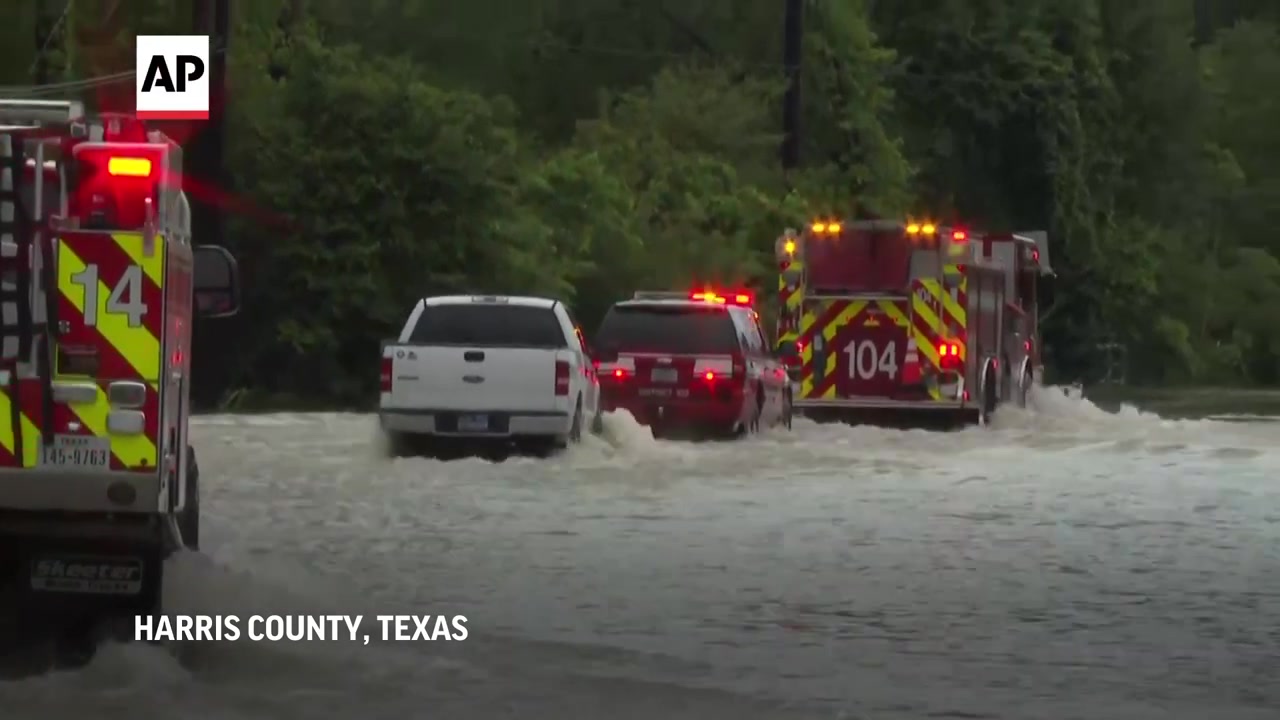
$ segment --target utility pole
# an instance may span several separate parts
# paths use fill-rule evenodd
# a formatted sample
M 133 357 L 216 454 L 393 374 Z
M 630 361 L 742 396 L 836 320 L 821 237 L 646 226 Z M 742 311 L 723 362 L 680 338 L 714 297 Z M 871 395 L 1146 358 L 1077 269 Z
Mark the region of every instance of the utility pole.
M 193 0 L 193 33 L 210 36 L 210 117 L 199 130 L 191 134 L 188 150 L 190 161 L 188 168 L 192 175 L 205 185 L 212 188 L 223 188 L 226 183 L 225 161 L 226 109 L 227 102 L 226 81 L 226 58 L 230 20 L 230 0 Z M 191 197 L 192 206 L 193 234 L 198 243 L 222 244 L 224 236 L 224 220 L 221 208 L 207 200 Z
M 226 190 L 229 180 L 225 165 L 226 124 L 228 102 L 226 62 L 230 35 L 230 0 L 213 0 L 214 7 L 213 33 L 211 38 L 210 79 L 210 122 L 207 131 L 209 135 L 209 179 L 216 188 Z M 225 239 L 225 225 L 223 208 L 215 206 L 210 209 L 210 234 L 212 242 L 222 245 Z
M 784 136 L 781 151 L 782 166 L 784 170 L 792 170 L 800 165 L 801 79 L 801 68 L 803 33 L 803 4 L 805 0 L 785 0 L 785 8 L 783 62 L 787 76 L 788 84 L 783 100 L 783 128 Z

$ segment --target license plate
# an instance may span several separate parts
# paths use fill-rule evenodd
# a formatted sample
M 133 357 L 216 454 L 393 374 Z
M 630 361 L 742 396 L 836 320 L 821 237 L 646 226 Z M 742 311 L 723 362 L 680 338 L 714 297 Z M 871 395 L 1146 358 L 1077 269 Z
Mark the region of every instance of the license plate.
M 486 432 L 489 428 L 489 420 L 487 415 L 481 414 L 465 414 L 458 417 L 458 430 L 461 432 Z
M 143 563 L 139 559 L 115 557 L 69 557 L 51 556 L 36 559 L 31 562 L 30 585 L 32 591 L 62 593 L 120 595 L 132 595 L 142 592 L 143 574 Z
M 43 448 L 40 457 L 40 465 L 46 467 L 103 470 L 109 469 L 111 452 L 109 439 L 95 436 L 71 435 L 55 435 L 53 445 Z
M 674 383 L 678 382 L 678 371 L 674 368 L 657 368 L 651 371 L 651 381 L 655 382 L 670 383 Z

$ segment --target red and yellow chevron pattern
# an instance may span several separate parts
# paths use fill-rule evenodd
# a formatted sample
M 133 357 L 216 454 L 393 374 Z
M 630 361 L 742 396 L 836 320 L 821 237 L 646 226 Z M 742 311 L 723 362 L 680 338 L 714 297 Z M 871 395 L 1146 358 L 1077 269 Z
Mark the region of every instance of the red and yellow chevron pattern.
M 62 348 L 97 354 L 97 372 L 94 376 L 73 374 L 77 367 L 55 367 L 55 381 L 96 387 L 95 399 L 54 405 L 52 421 L 57 434 L 76 434 L 110 438 L 111 470 L 155 472 L 159 458 L 160 418 L 159 390 L 164 363 L 161 350 L 164 339 L 166 242 L 159 235 L 148 240 L 142 233 L 70 232 L 62 234 L 57 244 L 56 266 L 58 319 L 63 328 L 58 341 Z M 43 409 L 38 379 L 18 378 L 16 397 L 9 387 L 0 387 L 0 467 L 36 467 Z M 146 389 L 146 400 L 137 408 L 146 418 L 141 432 L 109 431 L 107 388 L 112 381 L 140 382 Z M 12 404 L 18 402 L 20 427 L 13 428 Z M 15 433 L 21 433 L 22 457 L 16 457 Z
M 872 306 L 891 322 L 903 328 L 908 327 L 909 321 L 901 305 L 890 299 L 833 299 L 806 303 L 800 326 L 801 362 L 801 382 L 800 399 L 814 400 L 835 398 L 836 394 L 836 371 L 840 350 L 832 346 L 842 328 L 855 323 L 871 326 L 884 322 L 880 317 L 864 312 Z M 820 354 L 815 352 L 814 344 L 820 339 L 826 350 Z
M 800 334 L 801 313 L 805 291 L 803 283 L 804 267 L 802 260 L 791 260 L 779 275 L 778 295 L 780 308 L 777 320 L 776 342 L 780 344 L 785 341 L 798 341 Z M 797 280 L 789 281 L 788 274 L 793 275 Z

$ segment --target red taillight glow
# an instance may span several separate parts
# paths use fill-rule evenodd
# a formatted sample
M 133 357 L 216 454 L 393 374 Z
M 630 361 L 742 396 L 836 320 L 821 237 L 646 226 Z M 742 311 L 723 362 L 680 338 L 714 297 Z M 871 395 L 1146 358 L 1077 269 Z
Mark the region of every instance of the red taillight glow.
M 567 361 L 561 360 L 557 360 L 555 366 L 555 396 L 568 396 L 570 387 L 570 365 Z
M 952 241 L 962 242 L 966 241 L 968 236 L 966 232 L 961 230 L 957 230 L 952 233 Z
M 712 381 L 716 379 L 716 374 L 712 371 L 707 371 L 704 375 L 704 379 L 708 381 Z
M 626 375 L 626 371 L 621 368 L 616 368 L 613 372 L 613 377 L 617 379 L 624 379 Z
M 945 369 L 952 369 L 961 366 L 960 349 L 959 343 L 950 343 L 944 342 L 939 344 L 938 351 L 941 366 Z
M 388 393 L 392 391 L 393 383 L 393 360 L 389 357 L 383 357 L 381 360 L 380 383 L 380 391 L 384 393 Z

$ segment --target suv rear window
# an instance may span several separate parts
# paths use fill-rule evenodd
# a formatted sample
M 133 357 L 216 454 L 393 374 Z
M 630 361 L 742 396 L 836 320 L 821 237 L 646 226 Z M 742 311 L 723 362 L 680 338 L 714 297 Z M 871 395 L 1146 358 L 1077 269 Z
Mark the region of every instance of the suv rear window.
M 409 342 L 424 345 L 457 345 L 483 347 L 507 347 L 560 349 L 568 347 L 560 324 L 553 310 L 549 308 L 493 303 L 426 305 L 410 335 Z
M 645 352 L 679 354 L 726 354 L 738 351 L 737 333 L 729 313 L 725 308 L 688 305 L 630 305 L 613 307 L 607 314 L 595 336 L 598 347 L 615 349 L 622 352 Z

